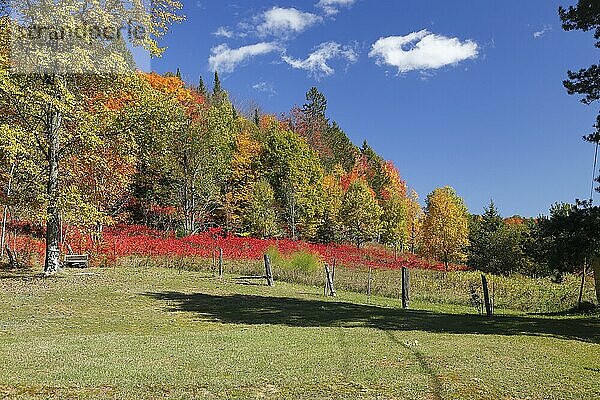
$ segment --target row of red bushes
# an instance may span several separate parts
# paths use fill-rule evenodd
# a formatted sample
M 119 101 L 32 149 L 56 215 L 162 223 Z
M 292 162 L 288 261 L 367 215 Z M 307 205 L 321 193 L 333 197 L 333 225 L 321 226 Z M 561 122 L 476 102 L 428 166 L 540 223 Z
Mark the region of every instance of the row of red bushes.
M 317 244 L 287 239 L 260 239 L 227 235 L 219 229 L 215 229 L 188 237 L 178 238 L 171 232 L 162 232 L 142 226 L 133 226 L 128 225 L 106 228 L 100 241 L 94 241 L 91 235 L 72 229 L 67 231 L 65 242 L 70 244 L 74 252 L 87 253 L 114 261 L 119 258 L 133 255 L 146 256 L 166 256 L 212 258 L 218 248 L 223 249 L 224 258 L 235 260 L 260 260 L 270 247 L 276 247 L 281 254 L 288 255 L 297 251 L 305 251 L 318 255 L 326 262 L 353 268 L 362 267 L 370 267 L 378 269 L 397 269 L 403 267 L 441 270 L 445 269 L 443 264 L 430 262 L 411 254 L 397 254 L 383 246 L 368 246 L 360 249 L 350 245 L 326 244 Z M 29 235 L 17 235 L 15 244 L 19 252 L 33 252 L 42 257 L 44 253 L 44 242 Z M 451 266 L 453 270 L 465 268 L 461 266 Z

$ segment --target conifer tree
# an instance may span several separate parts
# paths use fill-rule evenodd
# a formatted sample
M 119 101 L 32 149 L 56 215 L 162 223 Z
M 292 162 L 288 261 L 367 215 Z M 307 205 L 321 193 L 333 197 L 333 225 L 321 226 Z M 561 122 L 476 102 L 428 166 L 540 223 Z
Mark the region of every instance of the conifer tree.
M 203 80 L 202 76 L 200 76 L 199 81 L 198 89 L 198 93 L 204 97 L 206 99 L 208 94 L 207 91 L 206 87 Z
M 260 118 L 259 116 L 258 109 L 255 109 L 254 112 L 253 120 L 256 126 L 259 126 L 260 122 Z
M 226 94 L 221 85 L 221 82 L 217 71 L 215 71 L 214 76 L 213 88 L 212 93 L 211 100 L 212 104 L 217 105 L 217 106 L 223 103 L 225 99 Z

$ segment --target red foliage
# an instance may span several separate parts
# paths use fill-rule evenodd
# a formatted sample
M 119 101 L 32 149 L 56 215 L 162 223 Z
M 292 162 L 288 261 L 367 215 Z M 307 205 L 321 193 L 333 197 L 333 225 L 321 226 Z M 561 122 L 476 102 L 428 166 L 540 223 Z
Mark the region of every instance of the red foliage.
M 350 268 L 398 269 L 404 267 L 420 269 L 445 270 L 444 264 L 433 264 L 414 255 L 404 254 L 395 257 L 393 252 L 382 246 L 375 246 L 359 249 L 351 245 L 317 244 L 285 239 L 272 239 L 268 240 L 227 235 L 219 228 L 212 229 L 203 233 L 182 238 L 176 238 L 173 232 L 158 231 L 144 226 L 124 225 L 105 229 L 101 243 L 94 242 L 89 235 L 82 234 L 78 231 L 70 236 L 70 242 L 75 252 L 94 254 L 113 261 L 121 257 L 136 255 L 141 256 L 166 256 L 211 258 L 216 248 L 222 248 L 225 259 L 238 260 L 260 260 L 270 247 L 276 247 L 284 256 L 302 250 L 318 255 L 326 262 Z M 39 254 L 43 255 L 44 249 L 43 240 L 35 240 Z M 451 270 L 464 270 L 464 266 L 452 266 Z M 33 239 L 27 239 L 29 249 Z M 25 240 L 23 235 L 20 240 Z

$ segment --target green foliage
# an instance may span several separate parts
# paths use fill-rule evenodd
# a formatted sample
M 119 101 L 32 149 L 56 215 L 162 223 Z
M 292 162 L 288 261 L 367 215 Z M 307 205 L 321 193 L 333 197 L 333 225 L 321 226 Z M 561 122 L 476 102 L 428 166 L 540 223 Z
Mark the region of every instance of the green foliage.
M 375 191 L 376 195 L 380 198 L 384 188 L 389 182 L 388 177 L 385 173 L 383 166 L 384 162 L 383 158 L 375 152 L 373 148 L 369 146 L 366 140 L 365 140 L 360 150 L 362 166 L 365 170 L 367 181 L 370 187 Z
M 563 29 L 567 31 L 576 30 L 580 30 L 585 32 L 594 31 L 594 38 L 597 40 L 595 44 L 596 48 L 600 48 L 600 3 L 595 0 L 578 0 L 577 6 L 570 6 L 566 9 L 562 7 L 559 8 L 559 15 L 562 22 Z M 588 68 L 584 68 L 577 71 L 568 71 L 568 78 L 563 83 L 569 95 L 582 95 L 581 103 L 589 105 L 600 99 L 600 65 L 594 64 Z M 593 132 L 586 136 L 585 140 L 595 143 L 600 142 L 600 113 L 596 118 L 596 122 L 593 127 Z M 600 177 L 596 179 L 600 183 Z
M 199 77 L 199 82 L 197 90 L 200 95 L 205 99 L 208 99 L 208 94 L 207 89 L 203 80 L 202 76 Z
M 226 91 L 222 88 L 220 78 L 217 71 L 214 72 L 214 77 L 212 93 L 210 97 L 211 104 L 212 104 L 218 107 L 221 106 L 224 102 L 228 101 L 228 96 Z
M 262 179 L 254 184 L 246 217 L 247 225 L 249 226 L 250 232 L 256 236 L 264 238 L 272 237 L 277 235 L 279 231 L 277 221 L 276 207 L 274 191 L 269 183 L 266 180 Z
M 306 94 L 306 102 L 300 110 L 295 110 L 295 131 L 306 139 L 312 149 L 316 152 L 325 171 L 330 172 L 335 166 L 340 165 L 348 172 L 352 169 L 356 161 L 358 154 L 358 150 L 351 142 L 347 136 L 335 122 L 330 123 L 326 115 L 327 105 L 327 101 L 324 95 L 314 86 Z
M 408 220 L 407 199 L 396 194 L 392 194 L 384 203 L 382 217 L 382 241 L 393 246 L 398 249 L 403 249 L 409 243 L 409 232 L 407 224 Z
M 505 275 L 515 272 L 527 274 L 533 273 L 532 261 L 526 253 L 526 246 L 529 235 L 529 229 L 527 223 L 513 224 L 507 223 L 501 218 L 492 200 L 482 216 L 471 216 L 469 223 L 469 238 L 468 265 L 481 271 Z
M 296 251 L 288 256 L 282 255 L 276 247 L 270 247 L 267 252 L 273 265 L 276 270 L 276 274 L 281 274 L 281 271 L 277 271 L 277 269 L 282 269 L 288 273 L 292 273 L 306 275 L 317 274 L 323 271 L 323 262 L 318 255 L 305 251 Z
M 331 157 L 327 158 L 324 163 L 324 168 L 328 171 L 333 170 L 338 164 L 347 172 L 351 171 L 356 162 L 359 152 L 357 148 L 350 140 L 345 132 L 344 132 L 335 121 L 327 127 L 325 137 L 331 150 Z
M 333 173 L 324 177 L 323 186 L 325 201 L 323 213 L 316 235 L 316 240 L 322 243 L 334 243 L 343 241 L 343 228 L 341 211 L 344 195 L 344 191 L 340 181 L 344 175 L 344 171 L 340 165 L 334 168 Z
M 308 124 L 312 125 L 316 127 L 321 124 L 326 124 L 327 122 L 326 115 L 325 115 L 327 107 L 327 101 L 325 97 L 316 87 L 312 87 L 306 94 L 306 100 L 307 102 L 303 105 L 302 110 Z
M 296 238 L 300 236 L 307 238 L 314 237 L 318 226 L 319 219 L 323 209 L 323 190 L 322 185 L 323 171 L 318 159 L 305 141 L 277 121 L 270 119 L 262 132 L 264 143 L 264 152 L 261 164 L 269 167 L 266 175 L 275 192 L 277 201 L 282 205 L 283 215 L 292 237 Z
M 347 237 L 358 247 L 365 242 L 376 239 L 380 231 L 382 210 L 376 200 L 373 192 L 364 179 L 357 179 L 351 183 L 344 197 L 341 210 L 342 217 L 342 223 L 346 231 Z
M 549 217 L 541 218 L 539 222 L 538 235 L 540 248 L 538 253 L 551 269 L 555 269 L 561 273 L 576 271 L 588 261 L 600 254 L 600 207 L 593 207 L 587 202 L 579 202 L 575 205 L 560 203 L 552 206 Z

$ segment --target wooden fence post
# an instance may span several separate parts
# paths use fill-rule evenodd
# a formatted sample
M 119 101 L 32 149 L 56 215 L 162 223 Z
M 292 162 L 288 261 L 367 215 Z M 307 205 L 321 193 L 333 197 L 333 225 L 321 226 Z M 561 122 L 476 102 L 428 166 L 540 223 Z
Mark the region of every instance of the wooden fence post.
M 410 273 L 408 268 L 406 267 L 402 267 L 402 306 L 405 310 L 409 308 L 410 298 Z
M 221 248 L 219 248 L 219 278 L 222 279 L 223 277 L 223 249 Z
M 587 257 L 584 261 L 584 263 L 582 273 L 582 277 L 580 287 L 578 301 L 578 308 L 581 308 L 583 299 L 583 294 L 585 283 L 586 272 L 587 262 Z
M 482 273 L 482 283 L 483 289 L 484 299 L 486 314 L 489 317 L 493 316 L 492 315 L 492 310 L 489 295 L 488 285 L 486 277 Z
M 335 257 L 333 260 L 332 271 L 332 282 L 334 281 L 335 277 L 336 261 Z
M 326 295 L 333 297 L 337 296 L 336 295 L 334 285 L 332 272 L 327 264 L 325 264 L 325 268 L 327 283 L 327 288 L 328 292 Z
M 368 276 L 367 294 L 369 297 L 371 294 L 371 281 L 372 269 L 373 268 L 369 267 Z
M 268 254 L 264 254 L 264 259 L 266 275 L 267 284 L 271 287 L 274 286 L 274 282 L 272 269 L 271 262 L 270 258 Z
M 5 248 L 9 261 L 9 266 L 12 268 L 18 268 L 18 264 L 16 255 L 16 251 L 14 254 L 11 250 L 8 245 L 7 243 L 5 246 Z

